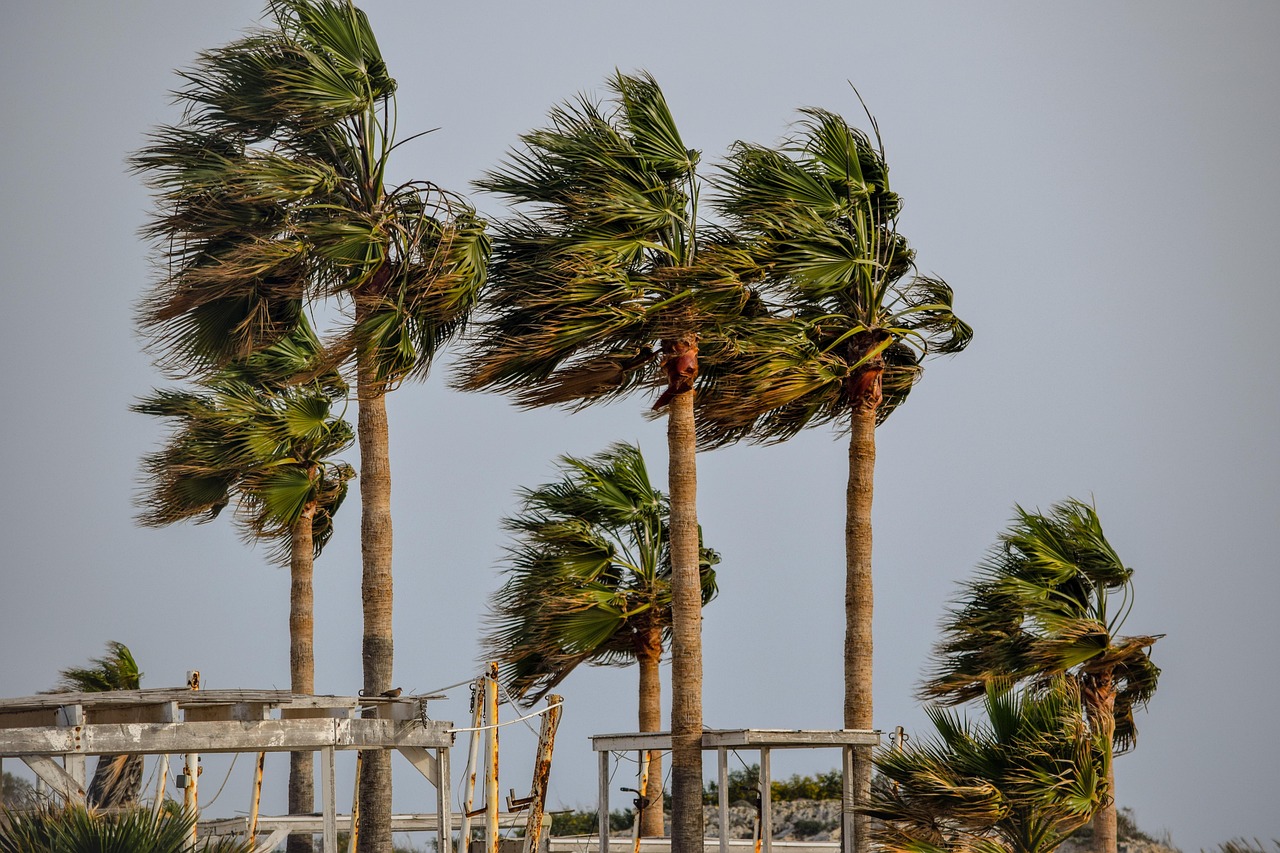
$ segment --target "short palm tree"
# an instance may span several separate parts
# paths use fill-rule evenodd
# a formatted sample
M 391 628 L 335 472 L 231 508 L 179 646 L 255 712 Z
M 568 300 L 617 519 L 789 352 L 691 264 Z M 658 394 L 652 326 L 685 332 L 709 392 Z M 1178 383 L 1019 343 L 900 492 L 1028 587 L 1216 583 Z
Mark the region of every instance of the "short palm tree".
M 486 654 L 500 663 L 502 677 L 514 694 L 532 703 L 557 685 L 581 663 L 612 666 L 639 665 L 639 731 L 662 730 L 659 664 L 672 631 L 672 582 L 668 529 L 669 503 L 666 496 L 651 485 L 639 447 L 621 442 L 589 460 L 563 456 L 561 480 L 522 492 L 521 512 L 503 523 L 518 539 L 509 552 L 505 584 L 493 597 L 490 628 L 485 640 Z M 639 830 L 647 837 L 663 835 L 663 793 L 660 752 L 650 754 L 649 776 Z M 702 548 L 700 568 L 703 606 L 715 595 L 716 552 Z
M 1118 635 L 1132 605 L 1132 570 L 1124 565 L 1106 538 L 1094 507 L 1069 499 L 1040 514 L 1018 509 L 1016 518 L 973 580 L 966 583 L 955 607 L 943 619 L 943 636 L 935 651 L 935 665 L 920 691 L 923 697 L 953 704 L 983 696 L 993 685 L 1038 684 L 1064 675 L 1078 683 L 1088 723 L 1106 744 L 1107 797 L 1094 822 L 1094 844 L 1099 853 L 1115 853 L 1116 823 L 1112 753 L 1130 750 L 1136 742 L 1135 710 L 1146 705 L 1156 690 L 1160 669 L 1150 660 L 1150 649 L 1161 635 L 1123 636 Z
M 186 112 L 178 125 L 159 129 L 132 162 L 159 192 L 157 214 L 150 226 L 168 269 L 141 309 L 140 323 L 158 356 L 180 372 L 209 371 L 270 344 L 294 328 L 307 304 L 327 299 L 343 309 L 327 313 L 349 319 L 328 342 L 330 363 L 353 363 L 359 406 L 364 691 L 377 695 L 393 686 L 390 474 L 385 394 L 405 379 L 424 377 L 439 349 L 466 324 L 488 261 L 484 227 L 464 200 L 424 180 L 389 183 L 391 156 L 396 146 L 395 85 L 366 16 L 348 0 L 268 0 L 268 25 L 230 44 L 201 54 L 177 95 Z M 390 763 L 387 754 L 374 751 L 362 765 L 362 853 L 390 847 Z
M 650 76 L 618 74 L 609 81 L 616 101 L 610 110 L 585 98 L 552 110 L 549 127 L 527 133 L 506 164 L 475 184 L 520 206 L 520 213 L 498 226 L 485 301 L 489 317 L 457 383 L 467 390 L 493 389 L 513 393 L 520 405 L 582 407 L 665 381 L 656 407 L 668 411 L 670 522 L 673 600 L 672 659 L 672 735 L 673 846 L 681 853 L 702 849 L 700 574 L 692 391 L 699 368 L 699 339 L 726 315 L 740 310 L 741 287 L 702 262 L 696 206 L 698 152 L 686 149 L 659 85 Z
M 1060 678 L 1038 689 L 1019 692 L 990 688 L 984 695 L 985 720 L 973 725 L 959 715 L 937 707 L 927 709 L 937 733 L 933 740 L 881 752 L 875 762 L 881 773 L 865 812 L 875 820 L 873 836 L 881 849 L 895 853 L 1049 853 L 1078 828 L 1087 823 L 1104 798 L 1105 739 L 1084 725 L 1077 684 Z
M 198 817 L 194 812 L 174 812 L 137 808 L 106 814 L 75 805 L 62 808 L 46 807 L 20 814 L 0 814 L 0 853 L 120 853 L 184 853 L 191 850 L 191 836 Z M 203 842 L 198 849 L 204 853 L 254 853 L 254 841 L 231 837 Z
M 722 360 L 719 371 L 698 398 L 699 433 L 704 446 L 716 446 L 743 439 L 765 442 L 785 441 L 808 427 L 834 422 L 850 436 L 845 540 L 846 555 L 843 725 L 847 728 L 872 729 L 872 506 L 877 427 L 907 397 L 928 354 L 960 352 L 970 340 L 972 330 L 952 313 L 952 291 L 943 280 L 913 274 L 913 252 L 895 228 L 902 201 L 890 188 L 882 146 L 832 112 L 804 109 L 798 132 L 781 150 L 739 142 L 724 168 L 716 203 L 739 243 L 732 259 L 742 280 L 750 282 L 770 311 L 752 313 L 734 330 L 736 357 Z M 869 755 L 859 754 L 856 764 L 857 789 L 864 798 L 872 781 Z M 865 847 L 866 821 L 857 821 L 858 847 Z
M 315 369 L 321 347 L 304 322 L 290 336 L 202 381 L 195 391 L 160 391 L 134 406 L 135 411 L 170 419 L 176 426 L 164 449 L 145 458 L 146 488 L 140 499 L 143 525 L 162 526 L 185 520 L 208 522 L 233 500 L 237 503 L 237 520 L 247 540 L 277 543 L 275 556 L 290 567 L 290 671 L 292 692 L 303 694 L 315 693 L 313 587 L 314 562 L 333 532 L 333 518 L 355 473 L 348 464 L 331 459 L 354 442 L 350 427 L 332 408 L 345 402 L 346 385 L 332 369 L 300 385 L 287 384 L 298 375 Z M 314 776 L 312 752 L 291 753 L 289 812 L 305 814 L 314 811 Z M 298 836 L 291 844 L 292 853 L 310 849 L 310 837 Z
M 52 692 L 101 692 L 139 689 L 142 675 L 130 650 L 123 643 L 112 641 L 106 644 L 106 653 L 103 657 L 91 659 L 91 666 L 66 668 L 60 672 L 60 680 Z M 86 803 L 91 807 L 107 809 L 125 807 L 136 803 L 142 787 L 143 755 L 103 755 L 98 758 L 94 774 L 86 794 Z

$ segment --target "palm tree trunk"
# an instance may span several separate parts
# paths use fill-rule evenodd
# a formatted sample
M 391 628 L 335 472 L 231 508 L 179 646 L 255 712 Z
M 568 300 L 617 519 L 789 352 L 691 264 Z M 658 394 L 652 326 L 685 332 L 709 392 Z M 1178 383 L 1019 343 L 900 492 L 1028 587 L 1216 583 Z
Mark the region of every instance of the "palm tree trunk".
M 843 722 L 845 729 L 873 729 L 872 677 L 873 657 L 872 622 L 873 606 L 872 557 L 872 527 L 871 520 L 874 485 L 876 411 L 873 405 L 856 405 L 852 408 L 846 526 L 846 590 L 845 594 L 846 628 L 844 651 L 844 667 L 845 681 Z M 856 799 L 862 803 L 869 798 L 872 773 L 871 748 L 857 748 L 854 757 L 854 786 Z M 854 818 L 854 851 L 870 850 L 869 819 L 860 814 Z
M 373 354 L 362 350 L 357 358 L 358 416 L 358 436 L 361 464 L 359 481 L 362 505 L 361 527 L 363 630 L 362 652 L 365 695 L 376 696 L 392 687 L 393 642 L 392 627 L 392 526 L 390 508 L 389 438 L 384 387 L 378 382 L 372 365 Z M 391 779 L 390 756 L 386 750 L 371 750 L 364 754 L 359 788 L 360 818 L 358 845 L 360 853 L 382 853 L 391 850 Z
M 1107 797 L 1102 806 L 1095 814 L 1093 820 L 1093 852 L 1098 853 L 1117 853 L 1117 817 L 1115 799 L 1115 788 L 1113 744 L 1115 726 L 1114 715 L 1116 692 L 1113 675 L 1109 672 L 1103 672 L 1091 677 L 1086 676 L 1083 693 L 1084 704 L 1093 730 L 1103 736 L 1105 747 Z
M 315 507 L 312 503 L 294 524 L 290 532 L 290 569 L 291 579 L 289 624 L 290 632 L 290 665 L 291 691 L 295 694 L 311 694 L 315 693 L 314 674 L 313 523 Z M 314 757 L 312 751 L 291 752 L 288 791 L 288 814 L 310 814 L 314 812 Z M 313 853 L 312 834 L 290 834 L 287 844 L 287 853 Z
M 703 846 L 702 781 L 702 703 L 701 590 L 699 572 L 699 533 L 696 509 L 696 446 L 692 390 L 675 394 L 669 406 L 668 425 L 670 524 L 673 602 L 672 671 L 672 853 L 701 853 Z
M 643 630 L 638 642 L 637 655 L 639 670 L 639 732 L 656 732 L 662 729 L 661 686 L 659 667 L 662 651 L 662 628 L 655 624 Z M 643 794 L 648 803 L 639 813 L 641 837 L 660 837 L 664 836 L 662 752 L 658 750 L 649 751 L 648 781 Z

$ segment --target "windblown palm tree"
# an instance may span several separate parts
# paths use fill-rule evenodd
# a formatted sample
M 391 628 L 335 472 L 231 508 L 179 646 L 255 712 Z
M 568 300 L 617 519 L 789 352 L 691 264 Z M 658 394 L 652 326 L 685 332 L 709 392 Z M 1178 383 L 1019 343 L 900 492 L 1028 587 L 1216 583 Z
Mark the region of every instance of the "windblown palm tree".
M 1095 820 L 1094 844 L 1099 853 L 1113 853 L 1117 847 L 1112 751 L 1124 752 L 1136 745 L 1135 709 L 1144 707 L 1156 691 L 1160 669 L 1150 660 L 1150 649 L 1161 635 L 1123 636 L 1118 635 L 1132 605 L 1132 570 L 1124 565 L 1106 538 L 1094 507 L 1069 499 L 1040 514 L 1017 509 L 1017 517 L 974 579 L 965 584 L 958 603 L 943 620 L 943 637 L 936 648 L 934 668 L 920 691 L 923 697 L 954 704 L 983 696 L 991 687 L 1024 682 L 1034 686 L 1063 675 L 1078 683 L 1090 728 L 1104 740 L 1108 794 Z
M 139 689 L 142 675 L 135 660 L 127 646 L 117 641 L 109 641 L 106 646 L 106 653 L 103 657 L 91 659 L 89 667 L 72 667 L 61 671 L 59 681 L 51 693 L 70 692 L 88 693 Z M 102 755 L 97 760 L 95 771 L 86 794 L 86 804 L 91 807 L 104 809 L 125 807 L 136 803 L 141 789 L 144 759 L 142 755 Z
M 187 853 L 192 850 L 191 839 L 198 817 L 195 812 L 175 812 L 138 808 L 106 813 L 76 805 L 54 807 L 46 805 L 25 813 L 0 814 L 0 853 L 116 853 L 121 850 L 130 853 Z M 254 853 L 256 847 L 253 840 L 234 837 L 203 839 L 199 849 L 203 853 Z
M 391 77 L 366 16 L 347 0 L 268 0 L 269 25 L 225 47 L 203 52 L 177 95 L 187 110 L 179 125 L 160 129 L 132 162 L 159 191 L 159 212 L 149 229 L 168 262 L 168 271 L 142 307 L 140 322 L 158 356 L 180 371 L 208 371 L 270 344 L 294 327 L 309 301 L 335 299 L 351 321 L 328 342 L 330 363 L 353 362 L 359 404 L 358 437 L 361 457 L 363 649 L 364 691 L 375 695 L 391 688 L 393 663 L 390 480 L 385 394 L 405 379 L 425 376 L 437 351 L 464 326 L 484 274 L 488 250 L 483 225 L 460 198 L 420 179 L 388 186 L 388 168 L 396 143 L 395 80 Z M 390 765 L 387 753 L 374 751 L 363 764 L 360 844 L 363 853 L 390 847 Z
M 952 290 L 940 279 L 913 275 L 913 252 L 895 227 L 902 202 L 890 188 L 883 148 L 837 115 L 818 109 L 804 110 L 799 134 L 779 150 L 739 142 L 728 160 L 716 202 L 740 242 L 734 259 L 742 280 L 751 282 L 770 309 L 763 317 L 754 312 L 736 330 L 736 358 L 725 359 L 698 398 L 699 434 L 704 445 L 716 446 L 746 438 L 767 443 L 787 440 L 807 427 L 834 422 L 850 433 L 847 501 L 843 725 L 847 728 L 872 729 L 872 509 L 876 428 L 907 397 L 929 353 L 955 353 L 965 348 L 972 330 L 951 312 Z M 872 780 L 869 754 L 859 753 L 856 768 L 858 793 L 865 798 Z M 866 821 L 859 819 L 857 849 L 865 847 Z
M 493 597 L 490 630 L 485 639 L 486 654 L 500 663 L 501 675 L 514 694 L 532 703 L 556 686 L 580 664 L 624 666 L 636 663 L 639 669 L 639 731 L 652 732 L 662 730 L 659 662 L 670 641 L 672 625 L 672 585 L 668 528 L 669 503 L 665 495 L 651 485 L 639 447 L 619 442 L 590 460 L 563 456 L 563 476 L 559 481 L 522 492 L 521 512 L 504 523 L 518 540 L 510 550 L 505 584 Z M 645 806 L 639 814 L 641 835 L 650 837 L 663 835 L 663 791 L 660 752 L 651 753 Z M 715 595 L 716 552 L 702 547 L 700 569 L 703 606 Z
M 692 391 L 699 368 L 699 335 L 741 308 L 742 288 L 701 261 L 696 208 L 698 152 L 686 149 L 660 88 L 649 75 L 617 75 L 609 81 L 616 100 L 611 110 L 584 98 L 551 111 L 549 128 L 526 133 L 505 166 L 475 184 L 521 205 L 521 213 L 498 226 L 486 300 L 490 317 L 457 384 L 468 390 L 493 389 L 512 393 L 522 406 L 562 405 L 573 409 L 609 400 L 665 379 L 666 389 L 656 404 L 668 412 L 670 523 L 673 601 L 672 660 L 672 735 L 673 848 L 682 853 L 702 849 L 700 581 Z
M 1041 689 L 1020 693 L 992 688 L 983 695 L 986 720 L 973 726 L 961 716 L 937 707 L 927 709 L 937 733 L 935 740 L 881 752 L 875 762 L 881 772 L 866 813 L 876 820 L 873 836 L 881 849 L 895 853 L 1049 853 L 1078 828 L 1087 823 L 1104 798 L 1105 739 L 1084 725 L 1077 684 L 1060 678 Z
M 173 420 L 177 427 L 162 450 L 145 458 L 146 488 L 140 499 L 143 512 L 139 520 L 150 527 L 184 521 L 210 522 L 230 502 L 237 502 L 237 520 L 247 539 L 278 543 L 275 556 L 290 567 L 290 661 L 291 691 L 301 694 L 315 693 L 313 587 L 314 562 L 333 532 L 333 517 L 344 498 L 354 469 L 331 458 L 353 444 L 351 427 L 331 410 L 335 404 L 345 402 L 346 386 L 333 370 L 300 385 L 286 384 L 299 374 L 314 369 L 320 344 L 304 322 L 289 337 L 201 382 L 198 391 L 161 391 L 133 406 L 136 411 Z M 291 753 L 289 812 L 307 814 L 314 810 L 313 754 L 309 752 Z M 310 837 L 299 835 L 289 848 L 295 853 L 311 849 Z

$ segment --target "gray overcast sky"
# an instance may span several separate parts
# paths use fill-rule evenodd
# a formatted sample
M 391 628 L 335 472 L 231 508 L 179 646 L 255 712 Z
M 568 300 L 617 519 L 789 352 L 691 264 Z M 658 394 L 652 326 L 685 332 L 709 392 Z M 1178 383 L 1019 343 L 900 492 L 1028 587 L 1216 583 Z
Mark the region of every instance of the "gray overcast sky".
M 1015 503 L 1039 508 L 1069 496 L 1094 499 L 1113 544 L 1136 571 L 1137 601 L 1128 631 L 1167 634 L 1154 653 L 1165 673 L 1134 753 L 1118 760 L 1118 802 L 1135 808 L 1140 825 L 1191 851 L 1237 836 L 1280 838 L 1280 771 L 1276 529 L 1280 384 L 1270 322 L 1280 311 L 1278 292 L 1280 3 L 856 2 L 440 3 L 370 0 L 365 4 L 400 89 L 400 133 L 441 129 L 403 148 L 397 171 L 463 191 L 556 103 L 600 85 L 612 69 L 649 69 L 664 87 L 687 142 L 714 164 L 733 140 L 776 141 L 801 105 L 820 105 L 861 121 L 852 81 L 878 117 L 922 271 L 946 277 L 977 337 L 965 354 L 931 363 L 909 403 L 881 429 L 876 504 L 876 724 L 925 733 L 925 718 L 911 698 L 945 602 L 1006 524 Z M 5 430 L 0 593 L 0 697 L 32 694 L 115 638 L 132 646 L 152 686 L 179 685 L 187 668 L 201 668 L 210 687 L 287 686 L 287 573 L 239 542 L 228 524 L 142 531 L 132 521 L 137 462 L 160 438 L 158 427 L 126 407 L 162 381 L 132 335 L 132 307 L 152 280 L 147 248 L 136 235 L 151 202 L 123 162 L 152 126 L 177 117 L 167 94 L 198 50 L 226 43 L 260 18 L 258 0 L 127 0 L 117 3 L 6 3 L 0 34 L 4 397 L 11 402 Z M 705 612 L 706 720 L 709 726 L 838 727 L 845 443 L 829 431 L 814 431 L 780 448 L 739 447 L 700 456 L 700 512 L 707 543 L 722 552 L 721 597 Z M 429 382 L 397 391 L 391 405 L 395 495 L 397 676 L 403 688 L 425 692 L 476 673 L 477 629 L 504 541 L 497 522 L 514 508 L 513 490 L 547 480 L 558 453 L 590 454 L 619 439 L 640 440 L 655 473 L 666 470 L 662 425 L 644 421 L 642 398 L 579 415 L 518 412 L 500 398 L 448 392 L 441 367 Z M 317 682 L 322 692 L 351 693 L 359 686 L 358 508 L 353 497 L 317 570 Z M 553 804 L 591 806 L 596 788 L 587 734 L 634 730 L 634 671 L 590 669 L 571 678 L 552 791 Z M 523 788 L 532 741 L 511 728 L 508 787 Z M 426 793 L 399 764 L 397 807 L 420 811 Z M 833 767 L 835 754 L 783 761 L 782 773 Z M 432 706 L 433 717 L 463 720 L 463 700 Z M 248 788 L 214 806 L 221 814 L 245 807 Z M 270 767 L 282 809 L 285 761 Z

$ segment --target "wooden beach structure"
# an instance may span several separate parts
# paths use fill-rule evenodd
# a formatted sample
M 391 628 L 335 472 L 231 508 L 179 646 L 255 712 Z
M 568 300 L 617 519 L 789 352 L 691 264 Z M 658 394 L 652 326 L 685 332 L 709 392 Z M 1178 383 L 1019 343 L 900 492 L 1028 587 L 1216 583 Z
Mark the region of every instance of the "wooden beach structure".
M 435 812 L 392 816 L 393 831 L 435 831 L 440 853 L 454 853 L 453 833 L 468 839 L 472 818 L 483 816 L 486 853 L 499 853 L 500 829 L 522 825 L 535 845 L 541 834 L 554 736 L 559 717 L 559 696 L 544 710 L 532 793 L 499 809 L 497 767 L 498 731 L 496 682 L 487 673 L 474 681 L 478 696 L 471 726 L 463 730 L 427 716 L 427 702 L 443 695 L 379 697 L 294 694 L 278 690 L 200 690 L 198 673 L 189 675 L 190 687 L 87 693 L 54 693 L 0 700 L 0 768 L 4 758 L 18 758 L 36 775 L 42 787 L 69 804 L 86 802 L 86 757 L 105 755 L 160 755 L 155 808 L 161 808 L 174 755 L 182 762 L 176 781 L 188 808 L 199 809 L 199 755 L 214 753 L 252 753 L 258 757 L 249 817 L 202 821 L 197 830 L 202 835 L 254 836 L 261 851 L 275 850 L 292 831 L 318 833 L 322 838 L 324 853 L 338 853 L 337 834 L 340 829 L 350 832 L 353 846 L 359 817 L 339 814 L 335 778 L 335 755 L 340 751 L 394 750 L 435 787 Z M 259 814 L 264 753 L 306 751 L 319 753 L 322 811 L 317 815 L 266 816 Z M 465 808 L 459 815 L 451 811 L 450 752 L 460 731 L 472 735 L 464 784 Z M 482 775 L 485 798 L 481 809 L 471 810 L 477 776 Z M 483 774 L 477 764 L 480 740 L 486 743 Z

